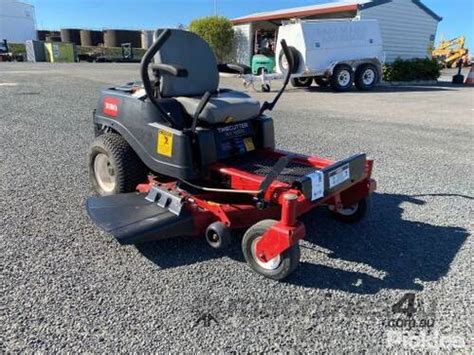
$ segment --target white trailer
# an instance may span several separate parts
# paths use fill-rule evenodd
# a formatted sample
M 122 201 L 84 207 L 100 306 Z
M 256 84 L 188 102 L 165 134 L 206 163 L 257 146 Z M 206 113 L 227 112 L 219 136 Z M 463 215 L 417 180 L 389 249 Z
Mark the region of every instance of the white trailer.
M 271 80 L 282 78 L 288 68 L 288 64 L 281 47 L 281 40 L 285 40 L 291 51 L 295 62 L 291 80 L 292 85 L 296 87 L 309 87 L 314 80 L 320 86 L 330 85 L 335 91 L 345 91 L 350 89 L 354 83 L 361 90 L 370 90 L 380 81 L 382 74 L 383 51 L 382 42 L 379 26 L 376 20 L 310 20 L 284 24 L 279 27 L 276 51 L 276 74 L 263 74 L 258 76 L 244 75 L 244 84 L 249 85 L 261 80 L 262 91 L 269 91 Z
M 12 0 L 0 0 L 0 41 L 6 40 L 12 43 L 23 43 L 27 40 L 36 40 L 37 36 L 36 31 L 36 24 L 34 8 L 32 5 Z

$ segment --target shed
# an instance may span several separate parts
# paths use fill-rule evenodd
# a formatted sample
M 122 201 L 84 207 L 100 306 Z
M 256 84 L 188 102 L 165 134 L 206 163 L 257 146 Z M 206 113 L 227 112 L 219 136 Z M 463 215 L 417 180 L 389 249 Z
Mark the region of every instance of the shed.
M 236 50 L 238 62 L 250 64 L 252 55 L 257 51 L 257 36 L 259 31 L 276 32 L 282 22 L 297 19 L 377 19 L 380 25 L 383 42 L 383 48 L 386 62 L 391 62 L 398 57 L 405 59 L 430 56 L 430 49 L 434 43 L 438 23 L 443 19 L 418 0 L 356 0 L 352 1 L 341 1 L 323 4 L 272 11 L 251 14 L 246 16 L 232 19 L 237 39 Z

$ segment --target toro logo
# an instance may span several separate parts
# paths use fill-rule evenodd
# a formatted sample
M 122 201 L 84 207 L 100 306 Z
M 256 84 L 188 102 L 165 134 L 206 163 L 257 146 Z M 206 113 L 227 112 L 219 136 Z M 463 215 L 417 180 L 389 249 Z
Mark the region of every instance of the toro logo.
M 103 113 L 109 116 L 113 117 L 117 117 L 119 112 L 118 106 L 120 102 L 120 100 L 116 98 L 110 97 L 104 97 L 103 102 Z

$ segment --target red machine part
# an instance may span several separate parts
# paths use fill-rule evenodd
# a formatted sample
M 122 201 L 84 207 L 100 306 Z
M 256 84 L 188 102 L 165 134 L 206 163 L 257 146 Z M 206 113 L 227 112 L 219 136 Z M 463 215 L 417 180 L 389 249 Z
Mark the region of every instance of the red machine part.
M 256 246 L 256 256 L 264 262 L 267 262 L 277 256 L 296 243 L 305 236 L 305 228 L 303 223 L 297 221 L 297 208 L 296 210 L 298 196 L 292 193 L 284 194 L 284 196 L 281 213 L 281 217 L 280 221 L 272 226 L 262 237 L 258 242 Z
M 251 201 L 239 203 L 222 201 L 222 193 L 216 192 L 204 192 L 200 194 L 191 195 L 177 188 L 176 181 L 161 182 L 155 177 L 149 177 L 148 183 L 137 185 L 137 191 L 147 193 L 152 185 L 157 184 L 170 189 L 182 195 L 188 203 L 186 208 L 192 213 L 195 227 L 195 235 L 201 235 L 212 222 L 219 221 L 232 229 L 241 229 L 246 228 L 264 219 L 280 219 L 278 223 L 274 224 L 263 236 L 257 245 L 257 256 L 264 262 L 268 261 L 280 254 L 303 238 L 305 234 L 305 226 L 297 220 L 298 217 L 319 205 L 326 204 L 339 209 L 357 202 L 371 193 L 376 189 L 375 180 L 371 179 L 373 160 L 366 160 L 365 176 L 342 191 L 319 200 L 315 203 L 307 199 L 299 190 L 292 188 L 289 184 L 276 180 L 272 182 L 262 198 L 270 204 L 266 208 L 260 209 Z M 218 163 L 210 167 L 214 172 L 227 177 L 229 181 L 229 189 L 254 191 L 259 189 L 264 177 Z M 332 165 L 333 161 L 316 157 L 296 156 L 294 160 L 318 169 Z M 282 156 L 286 153 L 274 151 L 266 151 L 261 154 L 268 154 L 277 158 Z

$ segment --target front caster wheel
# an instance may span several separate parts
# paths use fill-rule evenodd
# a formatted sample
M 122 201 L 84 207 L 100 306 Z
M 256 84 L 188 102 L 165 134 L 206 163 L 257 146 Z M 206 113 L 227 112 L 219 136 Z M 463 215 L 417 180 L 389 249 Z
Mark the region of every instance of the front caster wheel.
M 273 280 L 280 280 L 285 278 L 297 268 L 300 258 L 300 248 L 297 243 L 276 257 L 266 262 L 258 258 L 256 254 L 256 247 L 257 243 L 271 226 L 278 222 L 274 220 L 263 220 L 250 227 L 245 234 L 242 241 L 242 248 L 245 259 L 252 269 L 258 273 Z
M 211 247 L 215 249 L 223 249 L 229 246 L 232 242 L 232 236 L 229 228 L 220 222 L 215 222 L 210 224 L 206 230 L 205 234 L 206 240 Z
M 263 84 L 261 87 L 262 92 L 270 92 L 271 88 L 269 84 Z
M 370 196 L 368 196 L 356 203 L 349 206 L 345 206 L 341 210 L 330 209 L 331 213 L 333 217 L 343 222 L 348 223 L 357 223 L 363 219 L 369 214 L 371 206 L 371 200 Z

